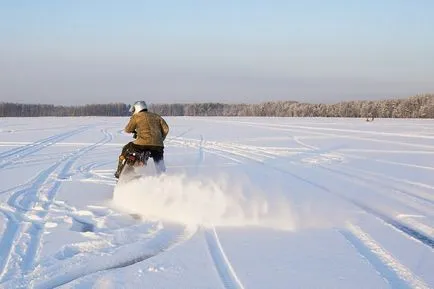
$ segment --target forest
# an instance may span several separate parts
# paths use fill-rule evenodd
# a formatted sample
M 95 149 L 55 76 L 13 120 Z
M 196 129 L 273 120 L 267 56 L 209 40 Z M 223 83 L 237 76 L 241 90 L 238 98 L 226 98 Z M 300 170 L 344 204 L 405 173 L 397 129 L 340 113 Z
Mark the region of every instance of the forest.
M 149 104 L 149 110 L 164 116 L 255 116 L 278 117 L 329 117 L 372 118 L 434 118 L 434 94 L 423 94 L 400 99 L 372 100 L 362 100 L 348 101 L 331 104 L 316 104 L 291 101 L 272 101 L 254 104 L 195 103 Z M 59 106 L 47 104 L 27 104 L 0 102 L 0 117 L 28 117 L 51 116 L 129 116 L 130 104 L 120 103 L 98 104 L 91 104 L 79 106 Z

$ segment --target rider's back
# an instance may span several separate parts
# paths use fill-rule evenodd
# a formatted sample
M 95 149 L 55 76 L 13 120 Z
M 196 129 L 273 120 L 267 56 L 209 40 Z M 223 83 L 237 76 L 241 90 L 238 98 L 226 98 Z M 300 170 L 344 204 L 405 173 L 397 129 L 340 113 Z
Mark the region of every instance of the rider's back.
M 130 120 L 125 129 L 126 133 L 133 133 L 135 130 L 137 133 L 137 138 L 134 142 L 135 144 L 140 145 L 153 146 L 164 147 L 163 141 L 168 133 L 169 129 L 167 124 L 162 117 L 157 114 L 151 112 L 145 111 L 140 112 L 132 115 Z

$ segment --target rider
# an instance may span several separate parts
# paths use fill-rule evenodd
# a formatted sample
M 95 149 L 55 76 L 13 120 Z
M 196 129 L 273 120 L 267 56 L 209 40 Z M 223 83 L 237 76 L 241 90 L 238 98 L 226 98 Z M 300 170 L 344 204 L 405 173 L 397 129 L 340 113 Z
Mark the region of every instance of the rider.
M 118 167 L 114 177 L 119 178 L 122 168 L 122 163 L 125 157 L 125 154 L 128 149 L 143 150 L 150 151 L 152 157 L 158 174 L 166 171 L 164 160 L 164 141 L 169 131 L 169 128 L 165 120 L 159 115 L 148 111 L 147 106 L 145 101 L 137 101 L 129 108 L 132 115 L 129 122 L 125 128 L 125 132 L 130 133 L 134 133 L 135 138 L 134 142 L 130 142 L 123 147 L 121 155 L 119 157 Z

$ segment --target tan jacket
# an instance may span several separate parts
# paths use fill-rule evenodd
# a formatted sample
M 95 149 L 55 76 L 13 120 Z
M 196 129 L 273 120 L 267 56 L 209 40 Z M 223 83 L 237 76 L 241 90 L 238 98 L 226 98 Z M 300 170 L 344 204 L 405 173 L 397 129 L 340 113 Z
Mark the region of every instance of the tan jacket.
M 137 139 L 133 142 L 138 145 L 144 145 L 164 147 L 163 141 L 164 141 L 169 131 L 169 127 L 163 118 L 157 114 L 149 112 L 143 111 L 132 115 L 129 122 L 125 128 L 125 132 L 132 133 L 137 132 Z

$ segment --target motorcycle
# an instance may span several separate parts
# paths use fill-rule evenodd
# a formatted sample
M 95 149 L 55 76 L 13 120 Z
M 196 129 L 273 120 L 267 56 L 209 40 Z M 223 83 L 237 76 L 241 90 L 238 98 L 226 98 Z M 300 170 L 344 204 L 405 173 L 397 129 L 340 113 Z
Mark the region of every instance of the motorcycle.
M 127 175 L 131 175 L 135 168 L 143 167 L 147 166 L 148 161 L 151 156 L 151 151 L 147 150 L 143 150 L 131 147 L 127 149 L 125 153 L 121 158 L 122 161 L 120 169 L 119 180 Z M 137 133 L 134 133 L 133 138 L 137 138 Z M 138 177 L 140 176 L 132 176 L 132 178 Z

